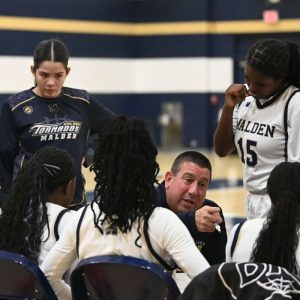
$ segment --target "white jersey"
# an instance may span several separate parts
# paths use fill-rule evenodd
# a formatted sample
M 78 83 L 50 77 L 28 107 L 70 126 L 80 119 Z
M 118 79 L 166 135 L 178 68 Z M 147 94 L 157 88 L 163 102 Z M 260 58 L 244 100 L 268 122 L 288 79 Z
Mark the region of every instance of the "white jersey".
M 67 225 L 70 220 L 74 215 L 76 211 L 69 210 L 65 213 L 63 215 L 60 220 L 58 224 L 56 224 L 58 216 L 61 212 L 65 210 L 65 207 L 53 203 L 47 202 L 46 201 L 48 219 L 50 232 L 48 232 L 48 229 L 46 225 L 42 236 L 42 240 L 40 252 L 38 260 L 40 265 L 50 250 L 55 244 L 57 240 L 55 236 L 55 226 L 57 226 L 58 234 L 60 236 L 63 230 Z
M 276 99 L 272 99 L 262 104 L 257 100 L 252 97 L 247 97 L 239 106 L 235 108 L 233 115 L 233 123 L 234 141 L 240 158 L 244 166 L 244 184 L 248 192 L 255 194 L 262 194 L 266 193 L 267 180 L 272 169 L 278 164 L 284 161 L 300 161 L 300 94 L 295 86 L 290 86 Z
M 236 231 L 239 225 L 238 223 L 232 228 L 228 236 L 228 239 L 226 247 L 226 262 L 246 262 L 250 261 L 251 255 L 257 239 L 266 221 L 266 218 L 255 218 L 257 219 L 248 220 L 242 225 L 239 232 L 237 236 L 235 236 Z M 300 272 L 300 243 L 298 243 L 295 253 L 298 269 Z M 298 236 L 300 239 L 300 231 L 298 231 Z M 231 249 L 233 244 L 235 244 L 233 249 Z
M 175 262 L 191 279 L 209 267 L 208 263 L 196 246 L 188 230 L 178 217 L 171 210 L 160 207 L 156 207 L 148 220 L 148 231 L 150 240 L 153 247 L 157 254 L 167 262 Z M 106 221 L 101 227 L 105 234 L 101 234 L 94 224 L 94 216 L 91 207 L 92 203 L 87 209 L 80 226 L 78 255 L 80 260 L 93 256 L 102 255 L 126 255 L 144 259 L 158 263 L 148 248 L 142 229 L 143 223 L 140 228 L 141 236 L 138 240 L 138 222 L 136 221 L 129 232 L 123 233 L 118 230 L 114 232 L 108 229 L 108 225 Z M 70 221 L 67 227 L 63 232 L 55 246 L 51 250 L 45 259 L 41 267 L 48 279 L 59 299 L 71 299 L 70 287 L 66 283 L 61 280 L 62 276 L 70 267 L 72 263 L 76 258 L 76 234 L 80 217 L 83 210 L 76 211 L 77 215 Z M 99 210 L 97 205 L 94 205 L 93 208 L 97 214 Z

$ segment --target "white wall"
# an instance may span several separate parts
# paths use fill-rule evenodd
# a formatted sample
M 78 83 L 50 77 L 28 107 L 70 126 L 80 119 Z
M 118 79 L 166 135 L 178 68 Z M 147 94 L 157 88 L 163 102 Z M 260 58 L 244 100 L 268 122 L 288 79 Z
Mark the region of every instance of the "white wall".
M 115 59 L 107 58 L 103 59 L 99 58 L 71 58 L 69 64 L 71 71 L 65 84 L 67 86 L 85 89 L 92 93 L 192 93 L 222 93 L 233 82 L 233 62 L 231 58 L 209 58 L 171 58 Z M 32 63 L 32 57 L 20 56 L 0 56 L 0 93 L 11 94 L 28 88 L 33 85 L 33 78 L 30 71 L 30 66 Z

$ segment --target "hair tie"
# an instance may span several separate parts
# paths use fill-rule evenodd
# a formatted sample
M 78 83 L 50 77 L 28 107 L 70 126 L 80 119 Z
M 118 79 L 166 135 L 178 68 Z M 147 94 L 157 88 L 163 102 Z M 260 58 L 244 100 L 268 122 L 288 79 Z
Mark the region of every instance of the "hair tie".
M 61 168 L 55 165 L 47 164 L 43 163 L 45 164 L 42 165 L 44 169 L 49 175 L 53 176 L 58 174 L 59 172 L 60 170 L 61 172 Z

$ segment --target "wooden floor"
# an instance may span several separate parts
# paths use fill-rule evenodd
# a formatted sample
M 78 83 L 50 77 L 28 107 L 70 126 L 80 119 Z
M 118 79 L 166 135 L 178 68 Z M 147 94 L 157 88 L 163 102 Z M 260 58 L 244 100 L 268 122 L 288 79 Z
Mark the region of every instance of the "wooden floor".
M 237 219 L 245 217 L 245 191 L 242 185 L 242 165 L 239 159 L 236 155 L 232 155 L 225 158 L 219 158 L 213 153 L 205 151 L 200 151 L 210 159 L 212 166 L 212 181 L 209 189 L 207 193 L 207 198 L 217 202 L 223 210 L 226 219 Z M 162 180 L 166 171 L 168 171 L 174 159 L 180 152 L 185 151 L 182 149 L 179 151 L 164 151 L 160 150 L 158 157 L 158 161 L 160 165 L 160 170 L 159 179 Z M 94 186 L 93 174 L 86 169 L 83 172 L 87 180 L 86 188 L 88 192 L 93 190 Z

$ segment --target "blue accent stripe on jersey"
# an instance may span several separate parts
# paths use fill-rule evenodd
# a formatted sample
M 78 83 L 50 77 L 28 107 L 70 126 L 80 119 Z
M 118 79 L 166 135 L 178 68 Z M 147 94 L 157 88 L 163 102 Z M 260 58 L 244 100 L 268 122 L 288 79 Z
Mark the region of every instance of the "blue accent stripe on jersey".
M 284 124 L 285 136 L 285 140 L 284 155 L 285 161 L 288 161 L 288 107 L 290 102 L 292 98 L 296 93 L 300 92 L 300 90 L 295 90 L 297 91 L 294 91 L 287 101 L 284 111 Z

